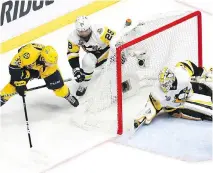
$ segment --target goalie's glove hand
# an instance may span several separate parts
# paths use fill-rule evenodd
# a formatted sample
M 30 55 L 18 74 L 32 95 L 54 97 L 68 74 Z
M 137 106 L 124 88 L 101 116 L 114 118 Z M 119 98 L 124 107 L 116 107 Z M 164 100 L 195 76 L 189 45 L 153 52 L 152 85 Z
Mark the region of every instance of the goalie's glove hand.
M 21 96 L 25 96 L 25 92 L 27 89 L 26 85 L 26 81 L 15 81 L 14 83 L 17 93 Z
M 78 82 L 79 83 L 84 81 L 85 77 L 84 73 L 83 75 L 83 70 L 78 67 L 76 68 L 75 69 L 74 67 L 73 72 L 76 82 Z

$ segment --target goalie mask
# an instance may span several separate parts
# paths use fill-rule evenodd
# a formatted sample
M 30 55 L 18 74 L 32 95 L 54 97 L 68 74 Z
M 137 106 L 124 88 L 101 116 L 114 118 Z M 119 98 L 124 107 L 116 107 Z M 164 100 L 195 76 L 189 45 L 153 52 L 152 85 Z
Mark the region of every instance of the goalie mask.
M 173 84 L 176 80 L 175 74 L 167 67 L 165 67 L 160 71 L 159 76 L 159 80 L 160 86 L 163 91 L 163 92 L 167 93 L 173 86 Z

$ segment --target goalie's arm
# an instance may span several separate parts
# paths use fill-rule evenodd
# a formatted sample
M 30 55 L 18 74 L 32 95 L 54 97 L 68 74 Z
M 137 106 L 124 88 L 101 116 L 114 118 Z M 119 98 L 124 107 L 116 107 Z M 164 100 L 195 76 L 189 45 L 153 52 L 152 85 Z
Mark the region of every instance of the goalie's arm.
M 180 62 L 176 64 L 176 67 L 182 67 L 188 72 L 191 77 L 203 76 L 202 75 L 204 71 L 204 68 L 203 67 L 199 67 L 192 62 L 193 61 L 185 60 L 187 61 Z
M 134 125 L 136 129 L 143 121 L 145 118 L 145 124 L 150 124 L 151 122 L 158 114 L 162 109 L 162 106 L 159 100 L 155 97 L 154 97 L 152 93 L 150 93 L 149 98 L 146 104 L 144 109 L 140 112 L 134 121 Z

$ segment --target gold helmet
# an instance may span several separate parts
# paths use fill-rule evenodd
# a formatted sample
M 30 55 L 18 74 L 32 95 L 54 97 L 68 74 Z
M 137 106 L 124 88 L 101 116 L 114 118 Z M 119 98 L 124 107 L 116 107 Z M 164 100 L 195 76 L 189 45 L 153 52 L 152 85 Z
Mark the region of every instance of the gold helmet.
M 35 48 L 34 48 L 32 44 L 28 44 L 22 48 L 21 49 L 19 53 L 19 56 L 22 62 L 23 67 L 24 66 L 27 66 L 33 64 L 38 58 L 40 54 L 40 51 Z
M 45 63 L 53 64 L 57 64 L 58 58 L 58 54 L 56 50 L 51 46 L 46 46 L 42 49 L 41 54 L 41 56 L 43 59 Z
M 174 83 L 176 79 L 175 74 L 167 67 L 165 67 L 160 71 L 159 76 L 159 81 L 161 89 L 166 93 L 172 88 L 173 84 Z

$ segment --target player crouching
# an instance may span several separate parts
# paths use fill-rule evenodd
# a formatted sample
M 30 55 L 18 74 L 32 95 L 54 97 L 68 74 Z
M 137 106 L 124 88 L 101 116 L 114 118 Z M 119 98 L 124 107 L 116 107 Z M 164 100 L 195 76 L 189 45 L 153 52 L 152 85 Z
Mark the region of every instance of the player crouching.
M 190 61 L 184 61 L 186 62 L 181 62 L 177 64 L 173 71 L 166 67 L 160 72 L 159 77 L 159 86 L 155 87 L 153 92 L 150 93 L 148 101 L 144 109 L 137 116 L 134 121 L 134 127 L 136 128 L 143 122 L 148 125 L 157 115 L 162 109 L 175 117 L 188 119 L 191 120 L 207 120 L 212 121 L 212 109 L 213 105 L 212 100 L 212 92 L 211 88 L 204 84 L 203 83 L 191 82 L 191 78 L 197 77 L 199 76 L 207 78 L 211 78 L 212 81 L 212 77 L 202 68 L 198 67 Z
M 58 54 L 55 49 L 51 46 L 46 46 L 39 44 L 27 44 L 19 49 L 18 52 L 12 60 L 9 66 L 9 71 L 11 78 L 9 83 L 1 90 L 0 94 L 1 98 L 0 101 L 1 106 L 5 104 L 11 97 L 17 93 L 21 96 L 25 97 L 25 93 L 27 90 L 26 86 L 29 81 L 35 78 L 44 79 L 45 82 L 48 89 L 53 90 L 57 97 L 58 96 L 64 98 L 72 105 L 76 108 L 79 104 L 78 100 L 73 96 L 71 94 L 68 87 L 64 83 L 57 64 L 58 58 Z
M 69 63 L 72 69 L 73 69 L 73 73 L 76 79 L 76 82 L 80 83 L 79 87 L 76 93 L 77 96 L 83 96 L 85 93 L 94 71 L 94 69 L 100 66 L 107 61 L 108 56 L 110 47 L 109 45 L 111 40 L 114 36 L 115 34 L 116 33 L 107 27 L 99 27 L 95 25 L 91 25 L 89 19 L 85 16 L 81 16 L 76 19 L 75 25 L 75 29 L 70 33 L 68 40 L 68 50 L 67 54 Z M 80 67 L 79 57 L 79 53 L 81 47 L 85 52 L 86 53 L 82 59 L 82 67 Z

